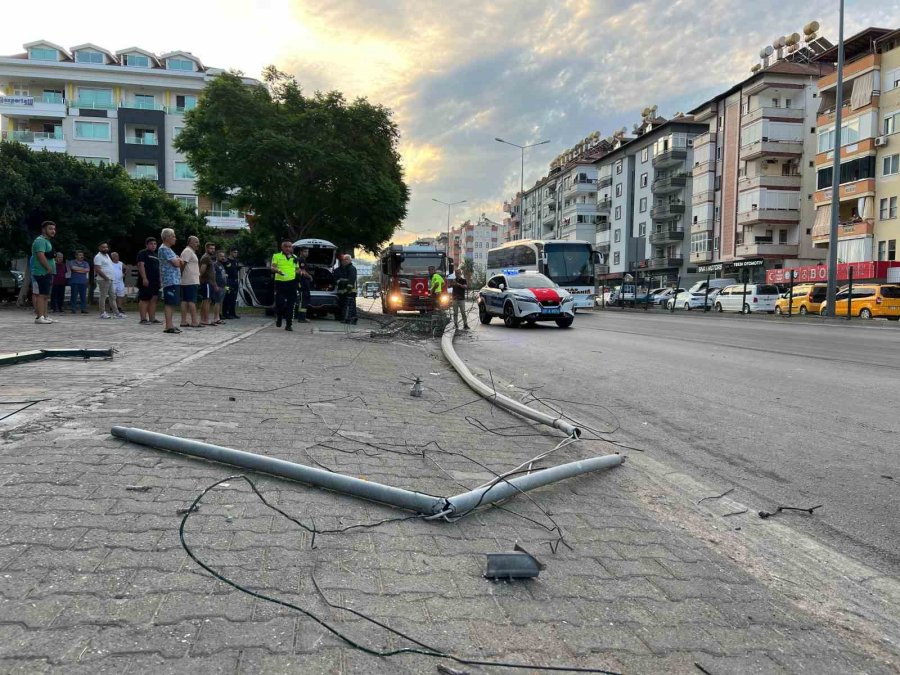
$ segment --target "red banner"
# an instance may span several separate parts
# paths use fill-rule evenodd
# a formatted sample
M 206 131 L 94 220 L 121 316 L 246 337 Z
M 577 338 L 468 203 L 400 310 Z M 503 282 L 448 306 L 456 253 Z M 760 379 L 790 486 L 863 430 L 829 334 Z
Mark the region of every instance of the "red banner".
M 839 263 L 837 267 L 837 281 L 845 281 L 849 280 L 849 270 L 852 266 L 854 280 L 873 280 L 886 278 L 888 268 L 900 267 L 900 261 L 864 261 L 851 263 Z M 791 268 L 766 270 L 766 282 L 773 284 L 790 284 L 790 273 L 796 272 L 795 283 L 827 282 L 828 278 L 828 267 L 824 265 L 801 266 Z

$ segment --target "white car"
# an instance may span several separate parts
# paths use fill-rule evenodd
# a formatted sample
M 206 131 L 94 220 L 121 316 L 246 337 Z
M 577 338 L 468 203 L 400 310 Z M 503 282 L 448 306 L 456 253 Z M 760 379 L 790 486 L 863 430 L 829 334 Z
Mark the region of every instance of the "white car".
M 568 328 L 574 321 L 574 296 L 542 274 L 531 271 L 493 275 L 478 293 L 477 300 L 480 322 L 487 325 L 493 317 L 501 317 L 507 327 L 518 327 L 523 321 L 530 324 L 540 321 L 554 321 L 560 328 Z
M 677 294 L 674 298 L 670 297 L 666 302 L 666 308 L 670 310 L 674 307 L 678 309 L 692 310 L 693 309 L 702 309 L 707 306 L 712 310 L 715 306 L 715 300 L 718 294 L 718 289 L 711 289 L 707 298 L 706 292 L 694 293 L 687 291 L 683 291 Z

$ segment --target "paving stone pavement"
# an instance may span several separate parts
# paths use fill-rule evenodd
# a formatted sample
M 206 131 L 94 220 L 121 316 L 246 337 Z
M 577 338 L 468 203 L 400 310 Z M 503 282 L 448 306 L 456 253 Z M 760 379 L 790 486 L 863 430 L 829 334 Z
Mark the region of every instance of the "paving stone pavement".
M 251 597 L 213 578 L 188 557 L 179 542 L 180 511 L 210 484 L 240 471 L 135 445 L 109 436 L 112 425 L 134 426 L 226 445 L 432 494 L 453 495 L 554 446 L 560 438 L 478 400 L 451 371 L 434 340 L 372 340 L 365 321 L 352 332 L 303 328 L 287 334 L 264 319 L 248 317 L 223 327 L 170 336 L 131 320 L 112 323 L 80 316 L 53 326 L 35 326 L 24 313 L 6 309 L 0 312 L 0 352 L 43 346 L 114 346 L 120 351 L 112 361 L 46 360 L 0 370 L 0 416 L 10 409 L 1 402 L 25 397 L 52 398 L 0 424 L 0 672 L 131 673 L 434 673 L 439 662 L 473 673 L 518 672 L 494 667 L 463 666 L 419 655 L 369 656 L 349 646 L 302 613 Z M 613 470 L 572 479 L 452 523 L 409 520 L 314 537 L 263 504 L 238 478 L 211 491 L 185 524 L 185 537 L 199 559 L 238 583 L 302 607 L 360 643 L 382 650 L 412 645 L 351 613 L 329 607 L 311 579 L 332 603 L 355 609 L 441 650 L 472 659 L 602 669 L 625 673 L 897 673 L 896 654 L 801 611 L 687 531 L 660 520 L 637 497 L 641 476 L 627 464 Z M 268 502 L 319 531 L 398 517 L 396 510 L 268 477 L 251 475 Z M 548 565 L 537 580 L 498 584 L 483 579 L 484 553 L 510 550 L 517 541 Z M 553 464 L 617 450 L 599 440 L 562 447 L 551 459 Z M 423 398 L 408 395 L 414 377 L 424 379 Z M 543 508 L 563 532 L 565 543 L 550 551 L 557 537 Z

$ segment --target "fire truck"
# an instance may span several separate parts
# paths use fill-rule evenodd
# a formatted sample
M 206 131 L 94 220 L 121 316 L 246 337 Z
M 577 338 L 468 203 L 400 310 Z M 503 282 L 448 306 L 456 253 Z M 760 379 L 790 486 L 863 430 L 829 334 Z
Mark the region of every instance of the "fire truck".
M 434 266 L 437 272 L 446 278 L 447 274 L 452 272 L 452 262 L 448 261 L 446 253 L 428 245 L 401 245 L 389 244 L 380 255 L 379 265 L 380 273 L 379 278 L 382 302 L 382 310 L 385 314 L 403 311 L 418 311 L 424 313 L 449 306 L 450 297 L 445 283 L 444 292 L 435 298 L 429 291 L 429 280 L 428 267 Z

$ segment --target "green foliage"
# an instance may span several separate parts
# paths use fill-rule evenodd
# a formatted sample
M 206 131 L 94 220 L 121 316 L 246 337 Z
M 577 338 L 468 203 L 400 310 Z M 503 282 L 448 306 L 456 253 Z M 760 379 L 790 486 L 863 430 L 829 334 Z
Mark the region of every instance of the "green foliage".
M 186 210 L 151 180 L 132 180 L 121 165 L 94 166 L 62 153 L 33 152 L 20 143 L 0 143 L 0 262 L 26 254 L 43 221 L 52 220 L 58 224 L 55 247 L 70 256 L 77 248 L 92 253 L 101 241 L 108 241 L 125 261 L 132 261 L 150 234 L 158 237 L 162 227 L 173 227 L 182 241 L 189 234 L 197 234 L 203 240 L 213 235 L 201 217 Z
M 305 96 L 295 80 L 270 66 L 264 73 L 265 86 L 248 86 L 235 73 L 223 73 L 208 84 L 197 107 L 185 115 L 186 123 L 174 146 L 185 154 L 198 176 L 198 190 L 220 200 L 228 198 L 232 205 L 254 213 L 254 226 L 274 243 L 281 238 L 322 237 L 345 249 L 359 247 L 374 252 L 387 241 L 405 216 L 409 193 L 403 179 L 398 149 L 399 132 L 389 110 L 360 98 L 348 103 L 338 91 Z

